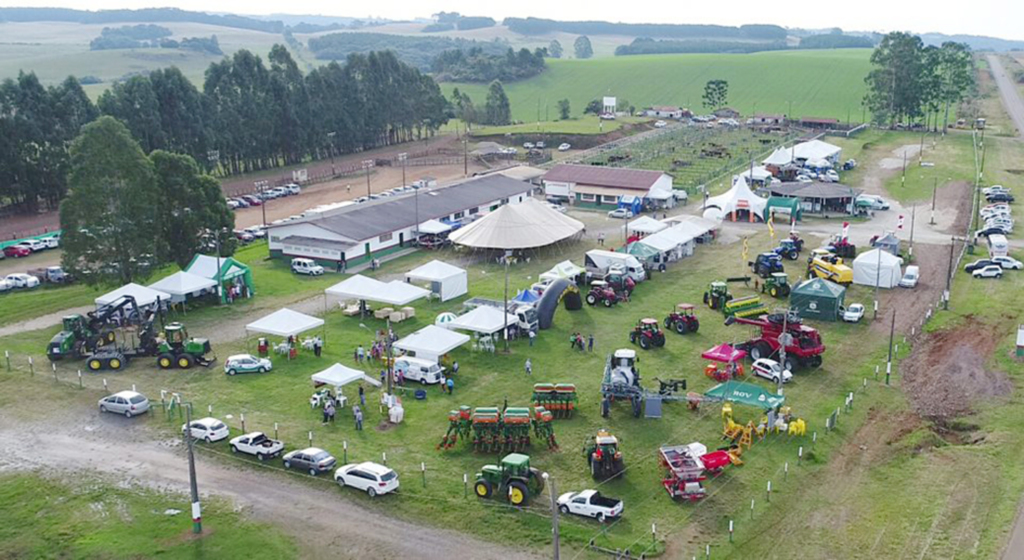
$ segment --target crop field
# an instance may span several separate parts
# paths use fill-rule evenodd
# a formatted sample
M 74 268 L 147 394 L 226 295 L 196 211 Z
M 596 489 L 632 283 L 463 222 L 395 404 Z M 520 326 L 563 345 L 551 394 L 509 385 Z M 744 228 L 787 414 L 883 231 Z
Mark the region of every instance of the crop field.
M 748 54 L 681 54 L 614 57 L 585 60 L 549 60 L 547 70 L 537 77 L 504 85 L 511 102 L 513 119 L 525 122 L 536 121 L 538 107 L 551 106 L 553 115 L 557 101 L 566 98 L 570 100 L 573 115 L 579 115 L 588 102 L 606 95 L 627 100 L 638 108 L 653 105 L 679 105 L 702 114 L 701 97 L 705 83 L 713 79 L 726 79 L 729 83 L 728 105 L 745 115 L 757 112 L 837 119 L 843 121 L 862 122 L 861 101 L 866 90 L 864 79 L 869 69 L 869 50 L 846 50 L 769 52 Z M 471 96 L 475 104 L 482 106 L 486 98 L 486 84 L 443 84 L 446 94 L 456 87 Z

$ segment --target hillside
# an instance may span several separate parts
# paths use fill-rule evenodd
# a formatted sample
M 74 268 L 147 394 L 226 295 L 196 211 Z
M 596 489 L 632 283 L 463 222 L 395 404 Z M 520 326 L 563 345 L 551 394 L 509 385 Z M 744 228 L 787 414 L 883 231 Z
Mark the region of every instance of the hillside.
M 722 78 L 729 82 L 729 105 L 744 114 L 755 112 L 788 113 L 791 102 L 793 115 L 838 118 L 859 121 L 861 117 L 861 100 L 865 91 L 864 76 L 868 73 L 870 51 L 866 49 L 849 50 L 764 52 L 749 54 L 712 54 L 644 55 L 586 60 L 549 60 L 549 69 L 536 78 L 509 84 L 505 88 L 511 102 L 513 119 L 528 122 L 537 121 L 538 105 L 541 120 L 545 120 L 545 111 L 553 119 L 557 113 L 556 104 L 562 97 L 570 100 L 573 115 L 578 116 L 590 100 L 606 95 L 626 99 L 638 108 L 655 104 L 680 105 L 701 113 L 700 100 L 704 85 L 710 79 Z M 469 94 L 475 103 L 482 104 L 486 96 L 486 86 L 471 84 L 441 84 L 447 93 L 456 87 Z

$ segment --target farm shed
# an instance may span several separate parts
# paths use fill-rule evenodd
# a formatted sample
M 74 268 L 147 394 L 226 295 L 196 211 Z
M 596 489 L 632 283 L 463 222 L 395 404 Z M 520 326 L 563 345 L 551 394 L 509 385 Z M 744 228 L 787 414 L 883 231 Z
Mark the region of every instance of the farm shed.
M 468 275 L 466 270 L 460 268 L 438 260 L 434 260 L 408 272 L 405 277 L 410 281 L 422 281 L 429 282 L 431 292 L 437 295 L 441 301 L 446 301 L 468 293 Z
M 183 271 L 213 280 L 218 283 L 218 289 L 222 303 L 226 303 L 229 298 L 229 290 L 224 288 L 236 286 L 241 289 L 243 297 L 252 297 L 254 293 L 254 287 L 252 275 L 250 269 L 244 264 L 231 257 L 220 257 L 197 254 Z
M 150 285 L 149 288 L 170 294 L 172 303 L 184 302 L 190 297 L 198 297 L 208 292 L 213 292 L 217 285 L 215 280 L 183 271 L 179 271 Z
M 520 204 L 507 205 L 468 225 L 451 234 L 449 238 L 454 243 L 474 248 L 487 249 L 503 249 L 507 250 L 543 247 L 578 235 L 584 228 L 584 223 L 564 215 L 545 204 L 531 198 Z
M 138 306 L 143 308 L 154 307 L 158 300 L 161 302 L 171 302 L 171 294 L 134 283 L 130 283 L 96 298 L 94 301 L 97 308 L 113 303 L 125 296 L 129 296 L 133 298 Z
M 609 208 L 618 206 L 620 199 L 627 196 L 637 196 L 659 207 L 673 207 L 675 202 L 671 175 L 658 171 L 571 164 L 558 164 L 546 173 L 542 179 L 547 196 L 569 199 L 573 204 L 578 205 Z
M 721 220 L 728 216 L 731 221 L 746 220 L 752 223 L 758 220 L 763 221 L 765 208 L 767 204 L 767 199 L 757 196 L 750 188 L 744 177 L 737 177 L 731 189 L 725 193 L 707 199 L 704 206 L 703 218 L 713 220 Z
M 770 186 L 769 191 L 773 197 L 785 197 L 799 199 L 802 211 L 813 213 L 837 213 L 852 214 L 855 210 L 854 200 L 862 191 L 836 183 L 813 182 L 815 183 L 778 183 Z
M 872 287 L 876 285 L 882 288 L 892 288 L 897 286 L 902 277 L 901 265 L 903 260 L 886 251 L 876 248 L 858 255 L 853 262 L 853 283 Z
M 456 348 L 470 341 L 470 337 L 438 326 L 429 325 L 397 341 L 393 346 L 406 352 L 413 357 L 439 362 L 442 357 Z
M 815 278 L 802 282 L 793 288 L 790 298 L 790 307 L 795 310 L 801 318 L 834 321 L 838 320 L 840 313 L 840 308 L 844 306 L 846 288 L 821 278 Z

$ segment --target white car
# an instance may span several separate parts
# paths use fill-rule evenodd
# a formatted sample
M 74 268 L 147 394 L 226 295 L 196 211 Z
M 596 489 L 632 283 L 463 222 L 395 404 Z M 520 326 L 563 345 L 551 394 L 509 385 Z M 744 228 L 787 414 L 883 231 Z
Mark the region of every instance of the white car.
M 41 239 L 41 241 L 45 243 L 48 249 L 59 248 L 61 239 L 61 234 L 55 234 L 55 235 L 47 237 Z
M 788 383 L 793 378 L 792 373 L 788 370 L 784 370 L 780 364 L 774 360 L 766 358 L 761 358 L 754 361 L 752 365 L 752 370 L 755 375 L 769 380 L 777 384 L 781 376 L 782 383 Z
M 830 169 L 825 172 L 821 175 L 822 179 L 826 182 L 839 182 L 840 180 L 838 173 L 834 170 Z
M 235 375 L 239 373 L 264 373 L 272 370 L 272 363 L 270 359 L 266 358 L 261 358 L 247 354 L 239 354 L 228 357 L 224 364 L 224 370 L 227 375 Z
M 633 212 L 627 209 L 623 208 L 618 208 L 607 213 L 609 218 L 622 219 L 627 219 L 633 217 Z
M 1021 270 L 1024 266 L 1020 261 L 1008 256 L 996 256 L 991 258 L 992 262 L 998 265 L 1003 269 Z
M 99 400 L 99 408 L 100 412 L 108 412 L 116 414 L 122 414 L 128 418 L 148 411 L 150 404 L 147 398 L 143 395 L 134 391 L 123 391 L 107 396 Z
M 283 188 L 287 190 L 288 194 L 297 195 L 301 193 L 301 187 L 297 184 L 291 183 L 286 185 Z
M 530 150 L 528 149 L 533 149 L 535 146 L 536 145 L 530 142 L 526 142 L 521 146 L 525 149 Z
M 842 318 L 845 322 L 857 323 L 864 317 L 865 309 L 863 305 L 859 303 L 852 304 L 843 311 Z
M 567 151 L 571 149 L 571 145 L 568 143 L 563 143 L 558 146 L 558 151 L 563 152 Z
M 0 293 L 8 291 L 13 289 L 16 287 L 12 283 L 4 278 L 0 278 Z
M 12 287 L 20 289 L 39 287 L 40 283 L 37 277 L 24 273 L 8 274 L 5 279 Z
M 982 189 L 983 195 L 988 196 L 992 194 L 1000 193 L 1004 193 L 1009 194 L 1011 190 L 1001 185 L 994 185 L 987 188 Z
M 339 467 L 335 472 L 334 479 L 339 485 L 352 487 L 365 492 L 372 498 L 378 495 L 390 493 L 399 488 L 399 481 L 397 473 L 388 467 L 372 462 L 366 462 L 357 464 L 350 464 Z
M 796 177 L 796 181 L 802 183 L 813 183 L 814 181 L 812 178 L 806 175 L 800 175 Z
M 303 258 L 294 258 L 291 262 L 291 269 L 294 273 L 314 276 L 318 276 L 324 274 L 324 268 L 311 259 Z
M 266 238 L 266 231 L 260 226 L 252 226 L 247 228 L 242 231 L 249 233 L 253 238 L 260 239 Z
M 226 203 L 229 209 L 233 210 L 237 209 L 241 206 L 239 202 L 237 200 L 231 199 L 227 199 Z
M 552 209 L 558 212 L 563 214 L 567 212 L 567 209 L 563 206 L 551 203 L 548 203 L 548 206 Z
M 233 453 L 244 453 L 256 456 L 259 462 L 274 457 L 283 451 L 284 445 L 281 441 L 268 438 L 263 432 L 253 432 L 233 438 L 230 442 L 230 448 Z
M 191 421 L 191 437 L 210 443 L 226 439 L 229 435 L 229 430 L 226 424 L 215 418 L 208 417 Z M 184 433 L 187 428 L 187 424 L 182 424 L 182 432 Z
M 30 249 L 33 253 L 43 251 L 47 249 L 48 247 L 46 243 L 37 239 L 31 239 L 27 240 L 24 240 L 18 243 L 18 244 L 26 247 Z
M 667 126 L 667 122 L 663 120 L 659 120 L 654 123 L 654 127 L 657 128 L 663 128 Z
M 624 508 L 622 500 L 604 497 L 597 490 L 590 489 L 579 492 L 570 492 L 560 495 L 557 499 L 559 510 L 564 514 L 573 514 L 593 518 L 601 522 L 610 519 L 616 519 L 621 517 Z
M 546 146 L 545 142 L 541 141 L 539 141 L 535 143 L 535 148 L 540 149 L 544 149 Z
M 876 195 L 865 194 L 861 194 L 854 199 L 859 202 L 864 201 L 870 204 L 870 208 L 873 210 L 889 210 L 890 204 L 881 197 Z
M 1001 278 L 1003 271 L 1002 267 L 998 265 L 989 265 L 973 271 L 972 274 L 975 278 Z

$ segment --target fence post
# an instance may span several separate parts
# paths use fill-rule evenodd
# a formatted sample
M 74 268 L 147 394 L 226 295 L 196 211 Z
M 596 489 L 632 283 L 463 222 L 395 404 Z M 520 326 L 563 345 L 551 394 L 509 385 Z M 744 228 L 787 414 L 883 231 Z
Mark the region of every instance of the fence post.
M 11 370 L 10 359 L 10 355 L 9 351 L 5 350 L 5 354 L 6 368 L 9 373 Z
M 784 481 L 787 480 L 788 480 L 788 461 L 784 463 Z
M 51 367 L 53 375 L 55 382 L 59 381 L 58 378 L 57 374 L 56 365 L 54 362 L 51 362 Z
M 83 383 L 81 369 L 77 370 L 77 375 L 80 389 L 83 388 Z
M 421 462 L 421 469 L 422 477 L 423 487 L 426 488 L 426 483 L 425 466 L 425 462 Z
M 213 409 L 212 404 L 208 404 L 208 413 L 212 415 L 213 411 Z
M 33 359 L 30 355 L 30 357 L 28 357 L 28 363 L 30 367 L 30 374 L 34 376 L 34 368 Z
M 348 464 L 347 453 L 347 440 L 343 440 L 343 459 L 344 463 Z
M 109 394 L 109 391 L 107 381 L 104 377 L 103 379 L 103 383 L 104 391 Z
M 132 386 L 132 390 L 133 392 L 137 392 L 136 388 L 136 384 L 133 383 Z
M 464 487 L 464 498 L 468 498 L 468 474 L 464 473 L 463 477 Z
M 804 446 L 800 446 L 798 450 L 798 465 L 802 464 L 803 447 Z
M 387 465 L 387 457 L 386 452 L 382 452 L 382 461 L 385 466 Z
M 276 421 L 274 424 L 274 428 L 275 440 L 279 440 L 278 431 L 278 424 Z M 347 459 L 346 462 L 347 464 Z
M 755 499 L 751 498 L 750 513 L 750 517 L 752 521 L 754 517 Z
M 732 519 L 730 519 L 729 522 L 729 542 L 732 543 L 734 542 L 734 523 Z
M 312 430 L 308 431 L 308 437 L 309 447 L 312 447 L 313 437 Z
M 247 432 L 246 431 L 244 413 L 240 413 L 240 421 L 243 434 Z
M 770 502 L 770 498 L 772 490 L 772 484 L 770 480 L 767 483 L 767 487 L 766 500 L 769 504 Z

